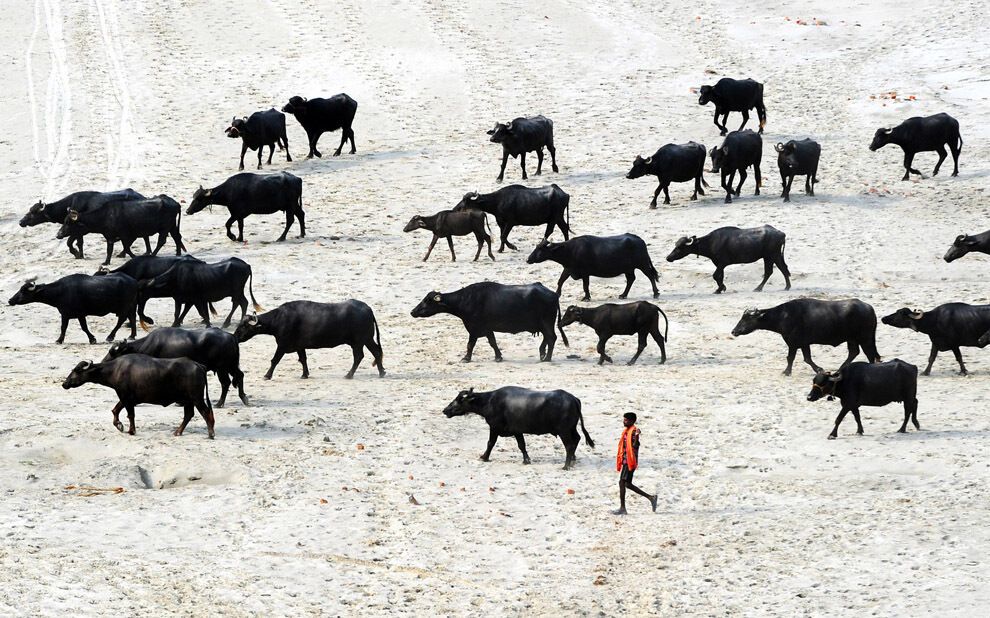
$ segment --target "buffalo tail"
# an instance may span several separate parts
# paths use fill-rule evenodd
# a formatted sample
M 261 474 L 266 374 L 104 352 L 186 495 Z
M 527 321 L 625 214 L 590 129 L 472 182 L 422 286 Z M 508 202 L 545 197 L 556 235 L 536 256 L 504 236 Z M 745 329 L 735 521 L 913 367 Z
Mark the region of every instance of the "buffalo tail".
M 379 349 L 381 349 L 380 334 L 378 323 L 376 318 L 373 315 L 373 321 L 375 329 L 375 339 Z M 378 366 L 378 360 L 376 359 L 372 361 L 372 366 L 374 367 Z M 383 359 L 384 351 L 382 350 L 381 354 Z
M 665 327 L 663 339 L 669 343 L 668 331 L 669 333 L 669 323 L 668 319 L 666 315 L 662 309 L 658 307 L 658 310 L 661 315 L 663 315 L 665 322 Z
M 580 400 L 578 400 L 578 410 L 579 418 L 581 429 L 588 444 L 591 448 L 596 448 L 593 440 L 587 431 L 584 424 L 580 406 Z
M 263 311 L 263 309 L 257 302 L 253 294 L 253 270 L 249 274 L 249 292 L 253 306 L 255 312 L 259 313 Z

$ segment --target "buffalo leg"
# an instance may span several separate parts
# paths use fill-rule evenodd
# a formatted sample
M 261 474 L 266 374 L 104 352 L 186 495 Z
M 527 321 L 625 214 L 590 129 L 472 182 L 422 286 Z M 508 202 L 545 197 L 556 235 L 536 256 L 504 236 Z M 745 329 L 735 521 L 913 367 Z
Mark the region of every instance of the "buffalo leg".
M 135 423 L 135 412 L 134 405 L 129 404 L 124 407 L 126 407 L 128 419 L 129 423 L 128 434 L 133 436 L 136 432 Z
M 422 260 L 423 262 L 427 261 L 439 238 L 440 237 L 434 234 L 430 244 L 426 253 Z
M 495 257 L 492 251 L 492 237 L 487 233 L 483 233 L 483 239 L 487 244 L 488 254 L 491 260 L 495 262 Z
M 469 337 L 467 345 L 466 352 L 465 356 L 462 358 L 462 362 L 471 362 L 474 348 L 477 342 L 478 337 L 470 332 Z
M 239 368 L 234 367 L 230 369 L 233 384 L 238 388 L 238 395 L 244 405 L 249 405 L 249 400 L 244 390 L 244 375 Z
M 300 231 L 299 237 L 303 239 L 306 235 L 305 230 L 305 214 L 300 205 L 295 214 L 298 220 Z
M 764 263 L 764 273 L 763 278 L 760 284 L 756 287 L 754 291 L 762 292 L 768 280 L 773 272 L 773 263 L 772 258 L 768 257 L 764 257 L 763 261 Z
M 193 307 L 193 303 L 187 303 L 184 308 L 178 316 L 175 319 L 171 327 L 177 327 L 181 325 L 185 319 L 187 315 Z M 203 312 L 202 309 L 197 308 L 202 316 Z M 209 322 L 208 317 L 204 316 L 204 318 L 207 323 Z
M 121 402 L 119 400 L 111 410 L 113 417 L 113 425 L 118 431 L 123 432 L 124 430 L 123 425 L 119 419 L 119 414 L 125 405 Z
M 922 375 L 928 376 L 936 359 L 938 352 L 937 348 L 933 343 L 932 345 L 927 366 Z
M 314 136 L 313 132 L 307 131 L 307 137 L 309 148 L 309 152 L 306 158 L 309 159 L 314 156 L 321 157 L 321 154 L 318 153 L 316 149 L 316 143 L 318 139 L 318 136 Z
M 364 344 L 371 353 L 374 360 L 372 365 L 378 367 L 379 377 L 384 377 L 386 373 L 383 366 L 383 351 L 380 345 L 376 342 L 370 339 Z
M 109 334 L 106 339 L 107 342 L 112 342 L 116 334 L 120 328 L 128 318 L 127 313 L 123 313 L 118 316 L 118 320 L 116 324 Z M 133 316 L 132 314 L 131 319 L 133 322 Z
M 540 347 L 540 354 L 541 362 L 551 362 L 554 349 L 557 337 L 554 331 L 554 325 L 552 321 L 545 326 L 545 330 L 543 332 L 543 340 Z
M 655 190 L 654 195 L 650 203 L 650 208 L 653 209 L 657 208 L 657 199 L 660 193 L 664 188 L 662 183 L 660 183 Z
M 787 361 L 787 365 L 783 373 L 786 376 L 790 376 L 792 372 L 793 365 L 797 352 L 797 348 L 789 345 L 788 348 Z
M 910 405 L 909 400 L 905 400 L 904 405 L 904 417 L 903 422 L 899 429 L 898 428 L 898 433 L 907 433 L 907 425 L 911 417 Z
M 347 127 L 346 130 L 351 146 L 350 154 L 356 154 L 355 135 L 353 130 L 351 127 Z
M 968 373 L 963 361 L 961 353 L 959 347 L 954 347 L 952 350 L 955 357 L 960 367 L 959 375 L 967 375 Z
M 505 167 L 506 169 L 507 162 L 509 155 L 508 151 L 504 150 L 503 149 L 503 153 L 501 165 L 500 172 L 496 180 L 498 182 L 502 182 L 504 177 Z
M 717 284 L 717 288 L 714 294 L 720 294 L 727 289 L 726 288 L 723 283 L 724 279 L 724 267 L 718 266 L 714 272 L 712 276 L 714 280 Z
M 502 362 L 503 359 L 502 354 L 497 344 L 497 342 L 493 332 L 491 332 L 486 335 L 487 339 L 494 352 L 496 362 Z
M 666 361 L 666 356 L 665 343 L 663 338 L 659 330 L 658 322 L 651 325 L 650 330 L 650 334 L 656 342 L 660 348 L 661 352 L 661 364 L 664 364 Z
M 237 241 L 244 243 L 243 230 L 244 223 L 243 218 L 238 218 L 237 220 L 238 232 Z
M 239 167 L 239 171 L 244 171 L 244 157 L 248 148 L 246 141 L 242 141 L 242 149 L 240 157 Z
M 745 167 L 739 170 L 740 179 L 738 184 L 734 192 L 737 197 L 741 195 L 741 188 L 745 181 L 748 176 Z
M 114 241 L 107 239 L 106 243 L 107 245 L 106 257 L 104 265 L 109 265 L 113 255 L 113 251 Z
M 547 144 L 547 150 L 549 151 L 551 158 L 551 163 L 552 171 L 556 173 L 560 171 L 559 170 L 555 157 L 556 151 L 555 146 L 551 144 Z
M 167 232 L 161 232 L 159 235 L 156 246 L 151 253 L 151 255 L 157 255 L 160 250 L 164 245 L 166 241 L 167 236 Z M 176 250 L 179 251 L 178 245 Z
M 605 352 L 605 347 L 609 337 L 608 335 L 600 335 L 596 350 L 599 354 L 599 358 L 598 365 L 602 365 L 606 362 L 611 364 L 614 360 Z
M 242 314 L 241 319 L 243 320 L 246 314 L 247 302 L 245 298 L 242 306 L 239 301 L 235 301 L 232 297 L 232 305 L 230 311 L 228 315 L 222 324 L 221 328 L 226 328 L 230 325 L 233 315 L 239 306 L 242 310 Z
M 565 281 L 569 278 L 570 274 L 569 270 L 565 268 L 559 278 L 556 293 L 559 299 L 561 295 L 562 287 Z M 64 328 L 63 331 L 64 334 Z
M 716 108 L 713 117 L 713 121 L 715 125 L 720 131 L 720 135 L 724 136 L 727 132 L 726 128 L 721 124 L 719 122 L 719 115 L 721 114 L 721 110 L 717 107 Z
M 498 436 L 497 432 L 493 429 L 490 428 L 490 433 L 489 438 L 485 452 L 481 455 L 480 459 L 485 462 L 489 461 L 491 453 L 496 443 Z
M 561 435 L 561 439 L 565 448 L 565 461 L 564 470 L 569 470 L 576 460 L 576 449 L 580 441 L 580 436 L 575 428 L 571 430 L 570 434 Z
M 298 359 L 303 368 L 303 372 L 300 379 L 309 379 L 309 371 L 308 367 L 306 351 L 305 349 L 302 349 L 297 352 Z
M 958 176 L 958 157 L 960 153 L 960 146 L 956 140 L 948 144 L 952 155 L 954 163 L 954 170 L 951 176 Z M 80 242 L 80 254 L 82 249 L 81 239 Z
M 782 252 L 774 255 L 773 261 L 782 273 L 785 279 L 785 290 L 791 290 L 790 272 L 789 269 L 784 260 Z
M 194 406 L 191 404 L 184 404 L 184 414 L 183 419 L 180 425 L 174 432 L 174 436 L 178 437 L 182 435 L 185 429 L 189 422 L 194 416 Z
M 281 242 L 285 240 L 288 232 L 295 218 L 294 211 L 286 209 L 286 223 L 284 231 L 281 235 L 277 240 L 277 242 Z
M 262 162 L 264 150 L 264 145 L 260 145 L 258 149 L 258 162 L 257 169 L 260 170 L 262 169 Z M 274 150 L 274 148 L 271 149 Z
M 590 290 L 590 277 L 586 276 L 582 278 L 584 294 L 583 301 L 591 301 Z
M 267 162 L 268 165 L 271 165 L 273 156 L 275 151 L 275 142 L 274 142 L 270 144 L 269 145 L 269 156 Z M 259 154 L 261 150 L 262 149 L 259 149 Z M 260 170 L 260 166 L 259 164 L 259 168 Z
M 473 261 L 478 261 L 481 252 L 484 246 L 485 240 L 486 235 L 484 231 L 479 232 L 475 232 L 476 239 L 477 243 L 477 250 L 476 255 Z M 490 237 L 489 240 L 490 243 Z
M 784 192 L 784 202 L 790 202 L 790 198 L 789 196 L 795 175 L 790 175 L 787 180 L 787 183 Z
M 143 239 L 146 249 L 146 254 L 150 254 L 151 252 L 150 237 L 148 236 L 144 236 Z
M 522 172 L 522 179 L 524 180 L 528 179 L 526 168 L 526 152 L 522 152 L 520 155 L 520 164 Z
M 454 246 L 452 240 L 452 236 L 447 235 L 446 239 L 451 253 L 452 258 L 452 262 L 456 262 L 456 256 L 454 250 Z M 480 245 L 479 250 L 480 252 Z
M 947 157 L 947 153 L 944 145 L 940 145 L 935 149 L 939 156 L 938 162 L 936 164 L 932 174 L 935 177 L 938 173 L 942 164 Z
M 745 126 L 748 122 L 749 118 L 749 114 L 748 110 L 742 110 L 742 115 L 743 119 L 742 123 L 739 128 L 738 131 L 742 131 Z
M 864 435 L 864 430 L 862 425 L 861 420 L 860 412 L 858 407 L 851 409 L 855 421 L 857 424 L 857 435 Z
M 636 271 L 632 270 L 625 273 L 626 279 L 626 286 L 622 294 L 618 295 L 620 299 L 624 299 L 628 297 L 627 296 L 635 279 L 635 272 Z M 590 293 L 586 299 L 584 300 L 590 300 Z
M 195 402 L 195 406 L 206 423 L 208 431 L 208 439 L 214 439 L 215 435 L 214 426 L 215 428 L 215 419 L 214 414 L 210 406 L 208 401 L 202 400 Z
M 231 376 L 225 371 L 219 371 L 215 373 L 221 385 L 221 392 L 219 400 L 217 403 L 217 407 L 224 407 L 226 398 L 228 393 L 231 382 Z
M 345 144 L 348 136 L 346 131 L 342 129 L 341 132 L 341 139 L 340 143 L 337 148 L 333 154 L 335 157 L 340 155 Z
M 812 361 L 810 346 L 806 345 L 801 348 L 804 361 L 816 372 L 822 371 L 822 368 L 816 364 Z
M 913 424 L 916 430 L 920 430 L 920 425 L 917 419 L 917 412 L 918 402 L 916 398 L 912 398 L 911 400 L 905 402 L 905 407 L 910 406 L 911 418 Z
M 848 365 L 859 354 L 860 348 L 857 342 L 851 341 L 847 341 L 848 352 L 847 359 L 842 363 L 841 367 Z
M 523 464 L 530 464 L 531 462 L 530 458 L 527 452 L 524 437 L 522 434 L 517 434 L 513 437 L 515 437 L 519 448 L 523 455 Z
M 344 376 L 348 379 L 352 379 L 356 371 L 364 356 L 363 347 L 360 343 L 356 345 L 352 345 L 353 360 L 353 364 L 349 372 Z
M 670 204 L 669 187 L 669 182 L 663 186 L 663 192 L 665 197 L 664 202 L 665 205 Z
M 227 236 L 231 241 L 237 241 L 237 237 L 232 233 L 231 227 L 235 221 L 238 221 L 234 216 L 230 216 L 225 224 Z
M 500 247 L 499 252 L 502 252 L 504 247 L 508 247 L 510 249 L 514 251 L 518 250 L 516 246 L 509 241 L 508 238 L 513 226 L 511 225 L 507 225 L 504 227 L 500 226 L 502 247 Z
M 651 284 L 654 299 L 659 298 L 659 292 L 657 282 L 660 276 L 651 268 L 656 276 L 655 278 L 651 273 L 644 269 L 639 269 L 646 275 L 649 280 Z
M 832 432 L 828 435 L 828 439 L 833 440 L 837 438 L 837 431 L 842 421 L 846 415 L 850 410 L 843 406 L 836 418 L 834 426 Z
M 762 179 L 760 167 L 759 163 L 754 164 L 754 174 L 756 186 L 754 195 L 759 196 L 760 194 L 760 187 L 762 183 Z
M 726 196 L 724 202 L 727 204 L 732 203 L 732 190 L 731 188 L 732 176 L 726 172 L 724 167 L 721 174 L 721 184 L 722 188 L 726 191 Z
M 55 343 L 59 344 L 63 344 L 66 332 L 70 319 L 64 315 L 60 315 L 61 320 L 60 331 L 60 335 L 57 339 Z
M 542 147 L 536 151 L 538 163 L 535 175 L 541 175 L 542 171 L 542 166 L 544 157 L 544 153 Z
M 913 163 L 914 154 L 912 151 L 911 153 L 905 152 L 904 159 L 904 165 L 906 169 L 905 174 L 902 180 L 905 181 L 909 179 L 911 172 L 924 178 L 923 174 L 919 171 L 911 167 Z
M 270 368 L 268 372 L 264 375 L 264 379 L 269 380 L 273 377 L 274 370 L 285 354 L 285 349 L 277 348 L 272 358 Z
M 77 251 L 75 247 L 73 246 L 77 239 L 81 237 L 69 237 L 66 243 L 66 245 L 72 255 L 77 259 L 82 259 L 82 251 Z
M 87 322 L 85 317 L 78 318 L 78 322 L 82 330 L 87 336 L 90 344 L 94 344 L 98 341 L 96 339 L 90 331 L 88 327 Z

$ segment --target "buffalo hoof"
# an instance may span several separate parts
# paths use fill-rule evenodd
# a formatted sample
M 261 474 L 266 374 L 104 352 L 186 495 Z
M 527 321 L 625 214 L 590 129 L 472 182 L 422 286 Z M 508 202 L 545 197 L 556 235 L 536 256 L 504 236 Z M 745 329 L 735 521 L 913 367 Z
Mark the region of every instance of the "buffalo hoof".
M 654 200 L 654 202 L 651 202 L 649 208 L 651 209 L 655 209 L 657 208 L 657 204 Z
M 471 357 L 464 356 L 461 360 L 462 363 L 468 363 L 472 362 L 472 361 Z
M 215 434 L 213 430 L 209 430 L 208 437 L 209 440 L 214 440 L 215 438 Z
M 181 437 L 182 435 L 182 430 L 178 429 L 176 429 L 173 434 L 173 436 L 177 437 Z
M 630 366 L 634 365 L 636 361 L 634 360 L 630 360 L 624 365 L 629 366 Z
M 120 432 L 124 433 L 124 428 L 122 423 L 116 420 L 113 424 L 116 429 Z
M 384 378 L 386 376 L 386 372 L 384 370 L 380 370 L 379 372 L 379 376 L 380 378 Z
M 353 379 L 354 375 L 353 373 L 349 373 L 345 375 L 345 379 Z
M 263 377 L 264 380 L 271 380 L 272 378 L 272 374 L 265 374 Z
M 627 515 L 627 511 L 623 508 L 622 508 L 615 510 L 611 511 L 611 514 L 619 516 L 622 516 Z
M 523 463 L 525 465 L 529 465 L 531 464 L 531 460 L 527 457 L 528 458 L 524 458 Z
M 951 177 L 957 177 L 959 175 L 958 171 L 954 171 L 951 175 Z
M 725 204 L 731 204 L 732 202 L 732 198 L 727 196 L 724 201 Z
M 604 364 L 605 360 L 604 358 L 600 358 L 597 364 L 597 365 L 601 366 Z
M 583 303 L 584 302 L 587 302 L 591 300 L 591 298 L 590 296 L 586 296 L 582 298 Z M 625 298 L 625 296 L 620 296 L 620 298 Z
M 930 374 L 930 370 L 924 370 L 921 375 L 925 376 L 929 376 Z M 57 342 L 60 343 L 61 343 L 61 341 Z
M 482 454 L 479 458 L 480 460 L 485 462 L 489 462 L 489 457 L 485 456 L 487 455 Z
M 836 434 L 831 434 L 826 438 L 829 440 L 834 440 L 837 438 Z
M 97 344 L 97 341 L 95 337 L 90 337 L 89 339 L 89 343 L 90 345 L 94 345 Z M 111 341 L 109 338 L 107 341 Z
M 613 360 L 612 357 L 608 356 L 606 356 L 604 360 L 610 364 L 613 364 Z
M 720 131 L 720 136 L 725 136 L 727 133 L 727 131 L 723 129 L 723 130 Z
M 300 377 L 300 379 L 309 379 L 309 374 L 302 374 Z
M 63 338 L 60 338 L 55 341 L 56 344 L 63 344 L 64 340 Z
M 671 203 L 669 199 L 665 199 L 663 203 L 665 204 L 663 205 L 669 205 Z
M 129 429 L 127 433 L 132 436 L 136 435 L 135 434 L 135 430 L 133 429 Z
M 723 290 L 722 288 L 718 288 L 712 293 L 716 294 L 720 294 L 724 291 Z
M 792 373 L 790 369 L 785 369 L 782 373 L 782 375 L 787 376 L 791 376 Z
M 963 369 L 958 372 L 958 375 L 965 376 L 969 375 L 969 373 L 967 370 Z
M 559 169 L 557 165 L 553 164 L 552 167 L 553 172 L 558 173 L 559 173 Z
M 342 151 L 338 150 L 334 152 L 332 156 L 335 157 L 336 157 L 340 156 L 341 152 Z
M 497 357 L 495 357 L 494 361 L 498 363 L 504 362 L 503 361 L 503 357 L 499 356 Z

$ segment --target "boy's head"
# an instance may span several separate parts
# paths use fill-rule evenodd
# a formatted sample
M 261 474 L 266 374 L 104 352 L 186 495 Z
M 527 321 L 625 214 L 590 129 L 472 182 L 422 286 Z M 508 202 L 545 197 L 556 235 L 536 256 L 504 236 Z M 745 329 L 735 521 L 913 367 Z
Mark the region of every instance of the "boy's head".
M 628 427 L 634 425 L 637 419 L 637 414 L 630 412 L 623 414 L 623 426 Z

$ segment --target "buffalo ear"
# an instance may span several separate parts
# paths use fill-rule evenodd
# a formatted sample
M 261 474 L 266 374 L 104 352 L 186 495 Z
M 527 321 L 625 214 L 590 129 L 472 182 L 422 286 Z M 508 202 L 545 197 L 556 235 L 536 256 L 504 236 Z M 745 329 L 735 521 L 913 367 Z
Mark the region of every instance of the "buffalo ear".
M 73 209 L 69 209 L 68 212 L 67 218 L 72 221 L 77 221 L 79 216 L 79 212 Z
M 729 151 L 729 147 L 727 145 L 723 145 L 721 149 L 723 154 L 726 155 L 727 155 Z
M 836 383 L 842 380 L 842 375 L 841 371 L 838 371 L 833 374 L 829 374 L 829 381 Z

